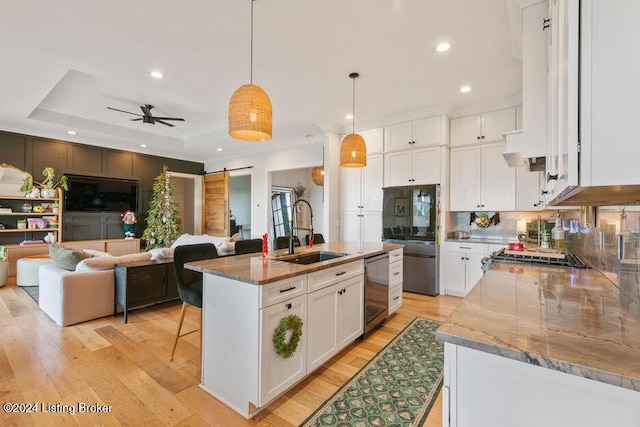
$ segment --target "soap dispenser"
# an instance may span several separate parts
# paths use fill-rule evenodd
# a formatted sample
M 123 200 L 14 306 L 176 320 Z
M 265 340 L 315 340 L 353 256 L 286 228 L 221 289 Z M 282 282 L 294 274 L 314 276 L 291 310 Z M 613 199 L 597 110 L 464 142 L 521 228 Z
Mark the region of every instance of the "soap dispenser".
M 555 227 L 551 231 L 551 238 L 552 248 L 562 251 L 564 251 L 565 247 L 565 233 L 564 229 L 562 225 L 562 217 L 559 211 L 556 215 Z

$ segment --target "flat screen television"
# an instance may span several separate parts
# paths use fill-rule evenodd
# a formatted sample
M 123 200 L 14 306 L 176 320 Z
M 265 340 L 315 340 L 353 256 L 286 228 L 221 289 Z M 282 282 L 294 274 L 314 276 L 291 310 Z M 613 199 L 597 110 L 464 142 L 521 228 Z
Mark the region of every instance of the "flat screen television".
M 68 190 L 64 194 L 64 211 L 87 212 L 122 212 L 129 210 L 136 212 L 137 208 L 138 190 L 138 181 L 122 179 L 89 176 L 71 175 L 66 175 L 68 180 Z

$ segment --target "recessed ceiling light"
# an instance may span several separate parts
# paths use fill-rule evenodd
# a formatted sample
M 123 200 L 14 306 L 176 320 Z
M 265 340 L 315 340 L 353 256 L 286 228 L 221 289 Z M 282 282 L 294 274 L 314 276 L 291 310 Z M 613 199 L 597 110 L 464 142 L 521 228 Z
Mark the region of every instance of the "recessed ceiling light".
M 351 114 L 348 114 L 344 117 L 348 120 L 351 120 L 355 117 Z
M 164 74 L 162 72 L 155 70 L 150 72 L 151 77 L 158 79 L 160 79 L 164 78 Z
M 437 45 L 436 50 L 438 52 L 445 52 L 449 50 L 451 46 L 450 43 L 446 42 L 442 42 Z
M 470 91 L 471 89 L 471 87 L 469 86 L 463 86 L 461 87 L 460 87 L 459 91 L 462 93 L 466 93 Z
M 69 130 L 66 132 L 70 135 L 76 135 L 76 131 L 70 130 Z
M 217 148 L 218 153 L 219 152 L 223 151 L 222 148 Z
M 147 148 L 147 145 L 145 144 L 140 144 L 140 147 L 145 148 Z

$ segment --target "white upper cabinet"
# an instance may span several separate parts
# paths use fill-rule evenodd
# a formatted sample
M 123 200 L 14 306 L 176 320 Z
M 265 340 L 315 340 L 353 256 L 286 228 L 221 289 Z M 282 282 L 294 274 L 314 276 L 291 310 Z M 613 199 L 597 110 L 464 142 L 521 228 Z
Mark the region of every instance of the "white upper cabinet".
M 367 148 L 367 155 L 371 154 L 382 153 L 384 149 L 384 128 L 375 128 L 371 129 L 362 131 L 356 133 L 362 136 L 365 141 Z
M 435 184 L 440 182 L 440 159 L 441 147 L 428 147 L 419 149 L 385 153 L 385 172 L 384 187 L 431 184 Z
M 363 168 L 341 168 L 341 205 L 340 209 L 343 211 L 353 211 L 362 209 L 378 211 L 382 211 L 383 161 L 383 154 L 367 156 L 367 166 Z
M 502 155 L 506 144 L 498 142 L 488 144 L 451 148 L 450 186 L 450 211 L 472 211 L 476 210 L 485 211 L 515 210 L 515 168 L 509 168 Z
M 442 120 L 441 116 L 427 118 L 398 124 L 385 127 L 385 151 L 405 150 L 411 148 L 439 145 L 443 143 Z
M 503 140 L 503 133 L 516 130 L 516 107 L 503 109 L 470 116 L 462 117 L 451 120 L 451 146 L 457 146 Z

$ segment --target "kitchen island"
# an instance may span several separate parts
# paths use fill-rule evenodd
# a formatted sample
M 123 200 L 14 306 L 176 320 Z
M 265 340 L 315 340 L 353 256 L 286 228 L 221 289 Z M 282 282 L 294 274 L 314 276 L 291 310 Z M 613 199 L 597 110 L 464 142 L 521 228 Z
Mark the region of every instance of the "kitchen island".
M 364 333 L 364 259 L 388 252 L 397 259 L 402 257 L 402 245 L 385 243 L 329 242 L 312 247 L 297 247 L 295 256 L 288 255 L 286 250 L 276 250 L 263 259 L 260 253 L 241 255 L 187 263 L 185 267 L 204 274 L 201 387 L 243 416 L 250 418 L 345 347 Z M 338 257 L 305 265 L 287 261 L 306 254 L 320 252 Z
M 443 391 L 443 425 L 460 427 L 541 426 L 640 426 L 640 330 L 638 297 L 630 298 L 619 292 L 617 287 L 597 270 L 545 266 L 530 264 L 495 262 L 438 331 L 437 337 L 445 343 L 445 379 Z

